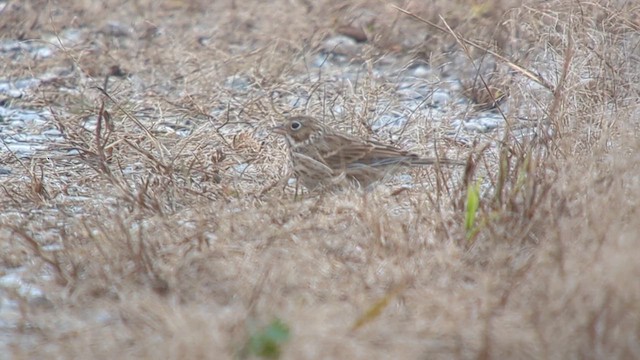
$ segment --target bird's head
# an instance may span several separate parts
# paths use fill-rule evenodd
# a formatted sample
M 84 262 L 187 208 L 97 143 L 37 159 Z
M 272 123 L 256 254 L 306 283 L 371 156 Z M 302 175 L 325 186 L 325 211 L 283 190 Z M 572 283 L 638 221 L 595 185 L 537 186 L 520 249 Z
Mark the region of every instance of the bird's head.
M 290 146 L 294 148 L 302 145 L 309 144 L 315 141 L 318 137 L 324 133 L 324 126 L 315 119 L 308 116 L 293 116 L 285 119 L 285 120 L 282 124 L 271 129 L 275 133 L 284 135 Z

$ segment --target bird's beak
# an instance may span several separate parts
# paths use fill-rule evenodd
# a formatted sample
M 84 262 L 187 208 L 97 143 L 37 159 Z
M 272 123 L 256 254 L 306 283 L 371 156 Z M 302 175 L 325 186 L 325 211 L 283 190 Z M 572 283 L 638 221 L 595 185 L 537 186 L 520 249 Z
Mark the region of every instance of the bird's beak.
M 270 129 L 272 132 L 277 134 L 284 135 L 286 134 L 286 130 L 284 126 L 283 125 L 279 125 L 271 128 Z

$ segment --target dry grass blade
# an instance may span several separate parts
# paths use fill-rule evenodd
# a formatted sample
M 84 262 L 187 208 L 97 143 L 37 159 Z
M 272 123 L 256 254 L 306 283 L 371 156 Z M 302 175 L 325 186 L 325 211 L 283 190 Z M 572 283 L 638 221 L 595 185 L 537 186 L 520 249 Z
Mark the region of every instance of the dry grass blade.
M 554 91 L 554 86 L 539 75 L 537 75 L 490 49 L 472 40 L 467 39 L 459 35 L 454 33 L 451 29 L 442 27 L 411 12 L 396 6 L 392 5 L 396 10 L 405 14 L 440 31 L 446 33 L 451 33 L 461 42 L 479 49 L 493 56 L 504 63 L 515 71 L 543 86 L 550 91 Z
M 390 303 L 393 300 L 406 288 L 406 284 L 402 284 L 394 287 L 394 288 L 373 304 L 360 316 L 355 321 L 351 328 L 352 331 L 356 331 L 379 317 L 383 311 Z
M 42 248 L 41 244 L 29 234 L 23 228 L 15 226 L 9 226 L 9 227 L 13 233 L 19 235 L 22 240 L 24 241 L 34 254 L 38 258 L 48 265 L 53 269 L 57 279 L 58 283 L 62 286 L 66 286 L 69 282 L 66 272 L 62 265 L 57 258 L 46 255 Z
M 109 94 L 103 89 L 99 87 L 94 87 L 110 100 L 113 102 L 117 109 L 126 115 L 126 117 L 135 123 L 139 129 L 143 130 L 149 140 L 151 140 L 155 145 L 161 157 L 161 158 L 169 152 L 147 128 L 144 124 L 143 124 L 133 115 L 127 110 L 117 101 Z

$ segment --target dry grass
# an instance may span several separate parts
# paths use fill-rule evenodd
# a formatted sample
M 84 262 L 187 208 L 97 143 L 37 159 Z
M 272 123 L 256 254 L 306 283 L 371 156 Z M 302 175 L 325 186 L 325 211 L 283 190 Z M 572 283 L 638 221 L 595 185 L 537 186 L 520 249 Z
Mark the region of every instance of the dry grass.
M 345 358 L 512 359 L 533 358 L 640 358 L 640 263 L 637 256 L 640 245 L 640 125 L 639 8 L 631 2 L 515 1 L 436 1 L 423 5 L 395 5 L 450 30 L 442 32 L 383 3 L 363 0 L 348 6 L 336 1 L 239 2 L 114 0 L 62 6 L 54 1 L 8 1 L 0 14 L 0 38 L 53 42 L 59 50 L 45 60 L 23 55 L 0 64 L 4 78 L 15 79 L 46 73 L 54 74 L 22 98 L 9 100 L 9 106 L 51 110 L 49 126 L 59 128 L 64 140 L 50 146 L 52 151 L 21 159 L 4 150 L 0 155 L 13 174 L 1 177 L 0 275 L 21 268 L 23 281 L 42 289 L 44 295 L 35 299 L 5 288 L 0 295 L 20 304 L 14 325 L 3 329 L 2 349 L 13 358 L 238 358 L 279 357 L 287 359 Z M 412 173 L 422 184 L 407 190 L 388 184 L 369 192 L 356 191 L 300 197 L 276 184 L 287 174 L 285 145 L 267 131 L 286 111 L 313 114 L 349 132 L 384 138 L 421 152 L 471 159 L 466 170 L 427 169 Z M 403 64 L 426 61 L 442 72 L 466 79 L 460 93 L 477 104 L 457 111 L 466 115 L 497 106 L 504 110 L 506 128 L 487 134 L 467 134 L 468 142 L 455 141 L 447 127 L 455 116 L 436 124 L 415 116 L 401 133 L 374 128 L 374 119 L 395 105 L 393 84 L 377 79 L 372 68 L 387 58 Z M 309 66 L 333 33 L 364 32 L 368 41 L 344 52 L 348 65 L 361 70 L 358 79 L 346 82 Z M 475 195 L 480 203 L 470 224 L 468 200 Z M 482 47 L 502 55 L 507 63 L 485 53 Z M 510 100 L 496 99 L 495 87 Z

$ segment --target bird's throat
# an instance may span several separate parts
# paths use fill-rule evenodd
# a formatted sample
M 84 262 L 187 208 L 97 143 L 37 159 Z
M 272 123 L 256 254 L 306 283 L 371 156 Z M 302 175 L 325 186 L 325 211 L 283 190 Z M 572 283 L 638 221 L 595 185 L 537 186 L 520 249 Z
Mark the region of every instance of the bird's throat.
M 305 147 L 313 144 L 317 142 L 321 137 L 323 133 L 319 131 L 318 132 L 314 132 L 310 134 L 306 139 L 296 139 L 290 135 L 286 135 L 287 141 L 292 150 L 296 150 L 301 147 Z

